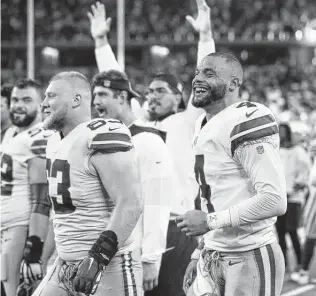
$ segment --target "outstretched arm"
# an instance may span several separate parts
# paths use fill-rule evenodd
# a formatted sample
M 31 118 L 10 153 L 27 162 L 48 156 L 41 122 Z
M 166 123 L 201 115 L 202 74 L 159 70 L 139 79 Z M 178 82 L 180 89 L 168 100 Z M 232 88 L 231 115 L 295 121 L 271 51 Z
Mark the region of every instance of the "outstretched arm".
M 215 52 L 215 43 L 213 37 L 211 26 L 211 9 L 204 0 L 196 0 L 198 12 L 197 18 L 195 19 L 191 16 L 186 16 L 186 20 L 190 23 L 194 30 L 199 33 L 198 51 L 197 58 L 197 64 L 199 64 L 204 57 L 211 53 Z M 199 108 L 195 108 L 191 103 L 193 94 L 191 93 L 187 108 L 185 112 L 186 112 L 189 120 L 191 119 L 192 125 L 194 124 L 198 116 L 202 114 L 203 110 Z
M 107 35 L 110 30 L 111 22 L 111 18 L 106 18 L 106 10 L 104 5 L 100 2 L 96 2 L 96 4 L 91 5 L 91 12 L 88 12 L 87 14 L 90 21 L 90 31 L 95 43 L 95 55 L 99 72 L 111 70 L 115 70 L 122 71 L 122 70 L 116 59 L 111 47 L 108 41 Z

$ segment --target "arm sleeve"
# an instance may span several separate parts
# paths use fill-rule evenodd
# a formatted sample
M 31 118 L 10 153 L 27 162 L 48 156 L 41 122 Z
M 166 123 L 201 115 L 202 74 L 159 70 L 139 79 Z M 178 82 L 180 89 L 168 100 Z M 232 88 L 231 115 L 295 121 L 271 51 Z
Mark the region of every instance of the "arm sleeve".
M 172 198 L 172 167 L 170 162 L 169 153 L 165 144 L 159 136 L 147 133 L 144 133 L 137 136 L 138 140 L 142 140 L 142 145 L 135 144 L 139 159 L 141 179 L 142 189 L 142 193 L 144 201 L 143 224 L 142 257 L 142 261 L 147 262 L 157 262 L 166 248 L 167 231 L 169 222 L 170 210 L 169 199 Z
M 99 72 L 107 71 L 110 70 L 114 70 L 123 71 L 118 63 L 110 45 L 108 44 L 105 45 L 95 49 L 95 56 Z
M 286 211 L 287 202 L 285 177 L 280 158 L 277 144 L 272 142 L 259 140 L 257 141 L 247 142 L 237 148 L 235 155 L 236 160 L 240 163 L 250 179 L 255 189 L 256 193 L 252 198 L 248 199 L 229 209 L 232 223 L 233 226 L 251 223 L 276 216 L 283 215 Z M 276 139 L 276 135 L 270 138 Z

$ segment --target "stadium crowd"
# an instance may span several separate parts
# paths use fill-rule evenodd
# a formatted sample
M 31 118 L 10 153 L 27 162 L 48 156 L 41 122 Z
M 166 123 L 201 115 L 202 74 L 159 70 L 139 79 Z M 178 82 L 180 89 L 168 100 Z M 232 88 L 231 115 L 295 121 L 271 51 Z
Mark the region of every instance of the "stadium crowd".
M 281 38 L 295 38 L 295 31 L 304 29 L 306 25 L 315 18 L 316 10 L 312 0 L 271 0 L 267 1 L 261 0 L 252 1 L 248 0 L 224 0 L 207 0 L 208 5 L 212 8 L 211 14 L 213 22 L 213 29 L 215 38 L 227 38 L 228 34 L 232 34 L 237 38 L 253 38 L 258 34 L 266 39 L 269 33 L 274 35 L 276 39 Z M 184 23 L 185 15 L 194 13 L 194 0 L 185 1 L 175 0 L 170 3 L 164 0 L 151 0 L 147 1 L 137 0 L 126 0 L 126 8 L 127 38 L 141 40 L 145 40 L 149 38 L 165 38 L 179 41 L 193 34 L 189 25 Z M 63 1 L 35 1 L 36 41 L 70 41 L 85 42 L 90 40 L 89 23 L 85 16 L 85 12 L 91 4 L 91 0 L 67 0 Z M 3 20 L 2 35 L 2 40 L 18 42 L 25 39 L 26 6 L 27 1 L 13 0 L 15 1 L 4 0 L 1 6 Z M 107 1 L 108 10 L 115 22 L 115 12 L 116 0 Z M 116 34 L 114 27 L 112 35 Z
M 158 60 L 153 68 L 127 67 L 125 75 L 111 48 L 111 37 L 116 35 L 113 11 L 117 1 L 107 1 L 106 8 L 98 2 L 91 6 L 91 0 L 35 1 L 37 42 L 53 41 L 94 42 L 97 71 L 88 72 L 89 78 L 75 71 L 66 71 L 55 75 L 41 86 L 36 80 L 24 79 L 1 85 L 1 282 L 4 295 L 11 296 L 33 295 L 37 296 L 93 294 L 110 296 L 143 295 L 150 296 L 251 295 L 280 295 L 285 274 L 303 286 L 310 281 L 309 270 L 316 242 L 316 129 L 316 72 L 314 64 L 300 71 L 283 59 L 271 65 L 243 66 L 231 53 L 217 52 L 214 37 L 255 38 L 259 31 L 262 36 L 287 34 L 290 39 L 316 15 L 316 7 L 310 0 L 265 1 L 203 0 L 179 1 L 126 1 L 128 38 L 142 40 L 158 36 L 178 41 L 191 35 L 198 45 L 187 53 L 177 52 L 161 67 Z M 26 1 L 3 1 L 3 40 L 23 42 Z M 289 232 L 296 257 L 295 266 L 289 266 L 288 253 L 285 237 Z M 306 236 L 302 246 L 297 232 L 303 226 Z

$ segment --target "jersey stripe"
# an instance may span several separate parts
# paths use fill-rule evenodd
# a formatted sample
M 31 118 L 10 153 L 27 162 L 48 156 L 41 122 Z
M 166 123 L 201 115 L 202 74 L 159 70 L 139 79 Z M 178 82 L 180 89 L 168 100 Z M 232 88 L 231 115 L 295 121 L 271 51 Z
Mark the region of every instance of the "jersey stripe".
M 111 142 L 108 142 L 95 144 L 91 143 L 90 148 L 92 149 L 105 151 L 110 152 L 126 151 L 130 150 L 133 146 L 132 144 L 127 145 L 127 143 L 126 142 L 122 142 L 115 141 Z
M 276 124 L 276 122 L 274 118 L 271 114 L 270 114 L 250 120 L 239 124 L 235 126 L 230 135 L 231 138 L 233 138 L 237 136 L 239 134 L 255 128 L 261 126 L 274 123 Z
M 238 146 L 245 142 L 250 141 L 256 140 L 262 138 L 273 135 L 278 133 L 278 128 L 277 124 L 273 124 L 272 126 L 268 126 L 264 128 L 260 127 L 260 129 L 252 129 L 255 131 L 249 132 L 247 130 L 247 133 L 242 135 L 234 138 L 235 139 L 231 141 L 231 153 L 234 157 L 234 153 Z
M 265 290 L 265 274 L 263 260 L 260 249 L 258 248 L 253 251 L 254 255 L 255 263 L 256 261 L 257 268 L 259 275 L 260 284 L 259 291 L 259 295 L 257 296 L 264 296 L 266 295 Z
M 115 141 L 119 141 L 131 143 L 131 139 L 129 135 L 125 134 L 117 133 L 100 133 L 93 137 L 92 142 L 97 143 L 97 142 L 101 142 L 110 141 L 110 142 Z
M 266 246 L 269 258 L 270 265 L 271 283 L 271 293 L 270 291 L 271 296 L 275 296 L 276 284 L 276 264 L 275 260 L 274 251 L 270 244 Z
M 38 140 L 35 140 L 31 145 L 31 150 L 35 155 L 44 156 L 46 155 L 46 151 L 47 141 L 46 139 L 42 139 Z
M 109 152 L 118 151 L 127 151 L 131 149 L 133 147 L 130 136 L 126 134 L 114 133 L 100 133 L 102 134 L 97 134 L 92 140 L 90 147 L 91 149 L 100 150 L 109 150 Z

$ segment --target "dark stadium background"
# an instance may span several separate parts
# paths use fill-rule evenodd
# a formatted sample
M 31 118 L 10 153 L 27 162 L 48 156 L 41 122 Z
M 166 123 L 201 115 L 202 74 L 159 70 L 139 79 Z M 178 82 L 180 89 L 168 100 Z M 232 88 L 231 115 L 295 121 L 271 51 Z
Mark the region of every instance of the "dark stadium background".
M 282 113 L 290 109 L 292 119 L 302 121 L 313 129 L 316 119 L 316 0 L 205 0 L 211 8 L 212 27 L 217 51 L 229 51 L 239 57 L 245 69 L 245 80 L 240 94 L 268 105 L 274 103 L 282 106 Z M 171 70 L 180 77 L 184 85 L 187 100 L 190 90 L 191 82 L 195 69 L 198 36 L 186 22 L 185 15 L 196 15 L 195 0 L 125 0 L 125 47 L 126 71 L 137 91 L 145 95 L 149 75 L 160 70 Z M 90 35 L 89 22 L 86 14 L 94 0 L 34 0 L 35 32 L 35 78 L 45 84 L 53 74 L 64 69 L 76 69 L 91 78 L 97 71 L 94 55 L 94 44 Z M 1 0 L 1 82 L 12 82 L 27 75 L 27 57 L 26 53 L 27 43 L 27 0 Z M 112 17 L 112 29 L 110 33 L 110 43 L 116 51 L 116 0 L 106 0 L 107 15 Z M 294 291 L 298 286 L 287 281 L 283 291 Z M 292 295 L 316 295 L 315 285 L 310 291 Z M 316 278 L 316 264 L 314 260 L 312 271 Z

